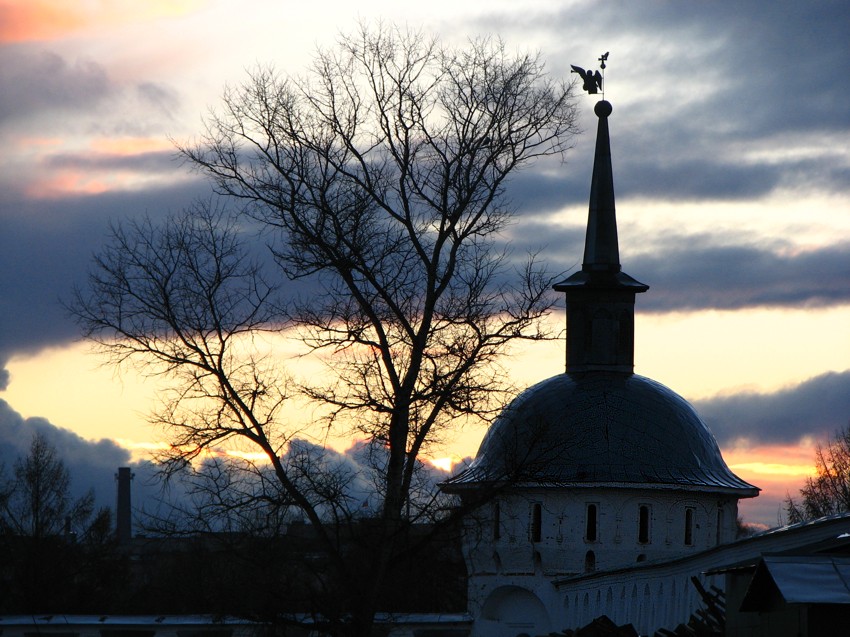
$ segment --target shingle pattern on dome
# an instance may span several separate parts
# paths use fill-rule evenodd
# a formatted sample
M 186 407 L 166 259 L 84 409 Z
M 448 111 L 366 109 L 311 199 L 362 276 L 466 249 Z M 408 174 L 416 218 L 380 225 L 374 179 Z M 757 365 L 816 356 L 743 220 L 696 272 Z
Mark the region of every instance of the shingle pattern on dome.
M 689 403 L 680 396 L 660 383 L 639 375 L 594 372 L 585 374 L 562 374 L 543 381 L 524 391 L 503 412 L 491 426 L 470 466 L 445 484 L 447 488 L 471 486 L 477 483 L 508 480 L 513 483 L 545 486 L 623 484 L 737 493 L 741 498 L 757 495 L 758 489 L 737 477 L 726 465 L 714 437 Z

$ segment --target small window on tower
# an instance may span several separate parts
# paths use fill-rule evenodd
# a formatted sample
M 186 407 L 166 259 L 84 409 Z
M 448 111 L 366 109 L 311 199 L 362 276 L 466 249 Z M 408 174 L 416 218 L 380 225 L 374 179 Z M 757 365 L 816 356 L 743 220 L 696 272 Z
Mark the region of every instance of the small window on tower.
M 532 542 L 540 542 L 542 534 L 542 507 L 540 503 L 534 503 L 532 506 L 532 516 L 530 530 L 530 537 Z
M 497 500 L 493 505 L 493 540 L 499 540 L 501 536 L 500 504 Z
M 690 507 L 685 509 L 685 521 L 684 542 L 685 546 L 693 546 L 694 542 L 693 538 L 694 516 L 694 509 Z
M 638 542 L 642 544 L 648 544 L 650 541 L 650 507 L 647 505 L 640 505 L 639 510 L 639 523 Z
M 587 504 L 586 511 L 586 525 L 585 540 L 588 542 L 593 542 L 597 541 L 598 512 L 598 508 L 596 504 Z

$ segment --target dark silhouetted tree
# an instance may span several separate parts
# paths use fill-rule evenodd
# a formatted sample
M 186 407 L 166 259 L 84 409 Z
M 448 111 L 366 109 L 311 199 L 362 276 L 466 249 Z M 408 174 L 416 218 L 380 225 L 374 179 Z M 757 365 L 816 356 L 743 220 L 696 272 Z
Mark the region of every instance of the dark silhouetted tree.
M 786 513 L 789 523 L 794 523 L 839 513 L 850 511 L 850 424 L 845 428 L 836 432 L 825 445 L 818 444 L 815 454 L 815 462 L 816 476 L 806 478 L 805 486 L 800 489 L 800 501 L 795 500 L 789 495 L 786 500 Z
M 96 597 L 95 592 L 109 593 L 109 586 L 103 576 L 107 569 L 100 570 L 95 567 L 110 557 L 105 547 L 109 542 L 110 511 L 105 508 L 95 513 L 93 491 L 76 500 L 70 493 L 71 476 L 55 447 L 41 434 L 35 433 L 28 454 L 16 460 L 11 476 L 0 476 L 0 608 L 0 612 L 78 612 L 95 610 L 85 604 L 107 601 L 105 596 Z M 116 565 L 112 562 L 107 570 L 117 572 Z M 97 549 L 89 554 L 88 549 L 96 545 Z
M 70 475 L 62 460 L 58 456 L 55 448 L 40 433 L 33 435 L 28 455 L 17 460 L 14 466 L 13 477 L 0 488 L 0 530 L 7 534 L 38 539 L 53 536 L 86 532 L 93 513 L 94 496 L 91 492 L 79 499 L 73 499 L 70 493 Z
M 316 609 L 328 620 L 341 619 L 326 630 L 367 635 L 410 523 L 438 517 L 437 495 L 419 490 L 420 454 L 462 420 L 487 418 L 503 404 L 510 381 L 498 363 L 512 342 L 549 336 L 541 320 L 551 309 L 550 278 L 531 258 L 518 264 L 496 242 L 513 215 L 506 193 L 507 178 L 536 158 L 563 154 L 575 134 L 573 86 L 548 79 L 537 56 L 509 54 L 501 42 L 485 39 L 454 49 L 418 33 L 382 26 L 340 39 L 337 47 L 319 52 L 304 78 L 285 78 L 267 67 L 251 73 L 245 85 L 225 90 L 223 108 L 209 117 L 201 141 L 181 147 L 183 158 L 211 179 L 218 193 L 241 206 L 240 215 L 229 216 L 213 205 L 201 205 L 161 227 L 143 221 L 115 229 L 111 245 L 100 255 L 87 292 L 78 292 L 74 308 L 85 333 L 118 361 L 133 361 L 169 378 L 174 393 L 155 417 L 172 442 L 165 471 L 182 471 L 204 451 L 237 440 L 266 455 L 265 467 L 256 464 L 250 490 L 233 490 L 245 504 L 269 500 L 309 521 L 328 576 L 320 582 L 337 606 Z M 328 428 L 368 439 L 372 452 L 369 545 L 350 552 L 352 534 L 339 529 L 362 518 L 362 500 L 354 497 L 361 474 L 291 447 L 300 431 L 279 416 L 283 401 L 294 391 L 323 405 Z M 297 338 L 327 364 L 327 373 L 289 384 L 277 361 L 253 339 L 266 330 Z M 247 228 L 252 222 L 263 227 L 276 267 L 272 275 L 249 257 Z M 278 302 L 287 281 L 304 280 L 300 295 Z

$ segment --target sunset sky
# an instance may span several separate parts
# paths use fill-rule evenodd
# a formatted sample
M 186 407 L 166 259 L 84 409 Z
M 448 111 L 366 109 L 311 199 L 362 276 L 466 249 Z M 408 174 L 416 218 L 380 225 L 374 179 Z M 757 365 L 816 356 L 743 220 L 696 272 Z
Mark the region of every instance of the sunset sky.
M 553 77 L 570 79 L 570 63 L 589 68 L 607 50 L 606 97 L 615 106 L 610 122 L 623 270 L 651 287 L 637 299 L 636 372 L 656 379 L 693 402 L 718 439 L 727 462 L 738 475 L 763 489 L 762 496 L 741 506 L 745 520 L 775 527 L 786 492 L 795 493 L 812 470 L 814 446 L 850 421 L 850 73 L 850 8 L 845 1 L 615 2 L 564 1 L 294 2 L 287 0 L 84 1 L 0 0 L 0 267 L 0 461 L 8 465 L 27 447 L 32 429 L 47 430 L 61 446 L 79 489 L 94 485 L 102 502 L 112 504 L 114 469 L 155 445 L 159 436 L 144 421 L 157 387 L 128 372 L 118 376 L 89 351 L 60 303 L 84 277 L 112 222 L 179 211 L 209 193 L 209 185 L 175 159 L 174 144 L 200 133 L 203 113 L 218 104 L 224 85 L 239 83 L 256 64 L 273 64 L 282 72 L 299 74 L 317 46 L 331 46 L 338 34 L 380 20 L 421 29 L 453 44 L 481 34 L 502 37 L 509 49 L 539 51 Z M 537 248 L 555 272 L 580 266 L 594 139 L 593 96 L 580 96 L 582 133 L 564 164 L 537 164 L 514 177 L 509 192 L 520 213 L 508 236 L 518 253 Z M 516 352 L 515 381 L 520 388 L 563 371 L 563 341 Z M 435 457 L 457 459 L 474 454 L 483 430 L 464 430 Z

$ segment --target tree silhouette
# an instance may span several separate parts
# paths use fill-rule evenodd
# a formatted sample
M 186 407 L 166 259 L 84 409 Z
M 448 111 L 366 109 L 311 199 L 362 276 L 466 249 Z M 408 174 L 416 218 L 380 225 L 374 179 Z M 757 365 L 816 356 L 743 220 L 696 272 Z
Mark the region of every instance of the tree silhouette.
M 825 446 L 818 443 L 815 455 L 816 476 L 807 478 L 804 487 L 800 489 L 800 502 L 796 501 L 789 495 L 786 499 L 786 513 L 790 524 L 850 511 L 850 424 L 845 428 L 836 432 L 833 437 L 829 438 Z
M 79 499 L 73 499 L 70 494 L 70 474 L 54 448 L 41 433 L 34 433 L 27 457 L 20 458 L 15 462 L 13 476 L 0 489 L 0 532 L 38 539 L 85 531 L 94 509 L 94 496 L 91 492 Z
M 94 513 L 94 496 L 91 492 L 75 500 L 70 493 L 71 477 L 55 448 L 41 433 L 34 433 L 27 456 L 16 459 L 11 477 L 0 476 L 0 575 L 0 612 L 66 612 L 80 609 L 82 604 L 95 602 L 94 591 L 106 591 L 106 579 L 86 553 L 91 545 L 96 544 L 100 562 L 106 558 L 110 517 L 108 508 Z M 116 564 L 109 564 L 110 570 L 117 573 Z
M 418 33 L 382 26 L 341 38 L 336 48 L 319 52 L 304 78 L 284 78 L 268 67 L 253 71 L 244 85 L 225 90 L 222 110 L 209 116 L 200 141 L 180 147 L 184 159 L 211 179 L 217 192 L 242 207 L 234 216 L 214 204 L 200 204 L 161 227 L 145 221 L 114 229 L 112 244 L 99 257 L 87 291 L 79 291 L 73 307 L 86 333 L 118 362 L 129 361 L 170 379 L 173 393 L 154 417 L 171 440 L 165 471 L 183 471 L 204 452 L 237 440 L 264 454 L 267 464 L 255 466 L 251 490 L 236 491 L 245 504 L 269 502 L 306 518 L 323 553 L 321 587 L 332 587 L 339 622 L 326 630 L 367 635 L 391 570 L 407 547 L 406 532 L 412 522 L 435 519 L 445 512 L 436 494 L 419 490 L 420 454 L 464 420 L 487 418 L 502 406 L 511 384 L 498 362 L 514 341 L 549 337 L 541 322 L 552 306 L 551 279 L 532 257 L 515 266 L 509 252 L 497 249 L 497 239 L 513 215 L 505 193 L 508 177 L 535 158 L 564 153 L 575 132 L 572 85 L 549 80 L 537 56 L 509 54 L 501 41 L 477 40 L 456 50 Z M 374 487 L 366 547 L 356 547 L 350 528 L 365 528 L 354 484 L 364 476 L 292 447 L 300 431 L 280 417 L 282 403 L 295 392 L 323 406 L 328 428 L 367 439 L 371 462 L 367 478 Z M 328 366 L 325 374 L 292 382 L 256 337 L 265 331 L 295 337 Z M 271 273 L 251 258 L 246 227 L 252 222 L 262 226 L 276 267 Z M 289 281 L 304 281 L 306 292 L 281 300 Z M 327 620 L 331 607 L 318 609 Z

